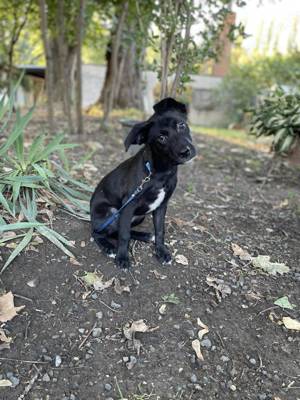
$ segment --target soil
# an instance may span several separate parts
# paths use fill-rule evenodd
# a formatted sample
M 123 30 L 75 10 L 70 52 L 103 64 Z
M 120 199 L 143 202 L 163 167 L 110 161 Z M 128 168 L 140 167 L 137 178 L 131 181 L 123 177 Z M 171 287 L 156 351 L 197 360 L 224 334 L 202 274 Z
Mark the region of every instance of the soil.
M 7 334 L 13 338 L 11 348 L 0 352 L 0 380 L 13 376 L 15 388 L 0 388 L 0 398 L 4 400 L 28 399 L 37 400 L 157 399 L 238 400 L 300 400 L 300 380 L 299 333 L 281 325 L 282 316 L 300 319 L 300 268 L 300 209 L 299 170 L 282 164 L 270 170 L 271 160 L 270 155 L 195 134 L 198 155 L 194 162 L 180 168 L 178 189 L 169 204 L 166 225 L 167 241 L 174 255 L 186 256 L 188 266 L 174 261 L 171 266 L 161 266 L 155 258 L 151 244 L 132 243 L 131 250 L 133 269 L 127 273 L 116 268 L 113 261 L 102 253 L 90 239 L 90 224 L 72 218 L 57 209 L 54 227 L 75 242 L 75 254 L 80 265 L 75 265 L 55 246 L 47 242 L 40 245 L 37 252 L 29 251 L 19 256 L 1 277 L 3 289 L 14 292 L 16 305 L 27 306 L 13 320 L 3 325 Z M 89 119 L 89 141 L 72 154 L 75 161 L 98 142 L 97 152 L 84 168 L 85 180 L 95 185 L 100 178 L 124 158 L 121 130 L 117 129 L 109 133 L 100 133 L 97 120 Z M 253 268 L 250 263 L 233 256 L 231 243 L 237 244 L 254 256 L 261 254 L 271 256 L 271 261 L 284 263 L 290 267 L 290 272 L 284 275 L 272 276 Z M 117 294 L 112 286 L 102 292 L 88 291 L 78 278 L 86 271 L 96 271 L 104 275 L 104 280 L 117 276 L 123 284 L 130 285 L 130 293 Z M 124 336 L 123 328 L 126 323 L 142 319 L 155 331 L 135 334 L 141 343 L 140 354 Z M 203 361 L 197 359 L 192 344 L 200 328 L 197 324 L 198 317 L 210 330 L 202 339 Z M 287 295 L 291 303 L 296 305 L 295 310 L 284 310 L 274 304 L 274 300 Z M 222 279 L 220 293 L 207 284 L 207 277 Z M 178 304 L 166 303 L 161 297 L 175 294 Z M 159 309 L 163 304 L 167 304 L 165 314 L 161 315 Z M 2 250 L 3 261 L 7 258 L 8 250 Z M 145 226 L 152 229 L 150 216 Z M 38 121 L 31 126 L 35 129 L 40 126 Z M 34 288 L 27 284 L 35 279 Z

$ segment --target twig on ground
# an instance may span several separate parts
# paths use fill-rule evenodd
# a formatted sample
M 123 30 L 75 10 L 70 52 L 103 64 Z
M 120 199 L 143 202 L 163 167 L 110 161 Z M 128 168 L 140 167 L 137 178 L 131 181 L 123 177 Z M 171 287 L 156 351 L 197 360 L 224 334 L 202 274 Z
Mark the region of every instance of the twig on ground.
M 6 361 L 17 362 L 31 364 L 49 364 L 49 362 L 47 361 L 30 360 L 26 360 L 11 358 L 0 357 L 0 361 Z
M 38 378 L 38 377 L 40 373 L 40 369 L 39 369 L 34 365 L 33 364 L 34 368 L 35 366 L 36 372 L 24 389 L 23 393 L 19 396 L 18 396 L 17 400 L 23 400 L 25 397 L 29 392 L 32 388 L 34 384 Z
M 216 333 L 220 341 L 223 348 L 225 349 L 224 341 L 223 340 L 219 333 L 216 331 Z
M 14 297 L 20 298 L 24 300 L 26 300 L 30 302 L 33 302 L 33 300 L 27 297 L 20 295 L 14 293 Z
M 116 310 L 112 308 L 103 301 L 101 300 L 99 300 L 101 304 L 102 304 L 112 311 L 118 313 L 122 312 L 120 311 Z
M 88 333 L 81 343 L 80 343 L 78 348 L 81 349 L 82 349 L 82 348 L 92 333 L 95 328 L 97 324 L 96 321 L 93 326 Z

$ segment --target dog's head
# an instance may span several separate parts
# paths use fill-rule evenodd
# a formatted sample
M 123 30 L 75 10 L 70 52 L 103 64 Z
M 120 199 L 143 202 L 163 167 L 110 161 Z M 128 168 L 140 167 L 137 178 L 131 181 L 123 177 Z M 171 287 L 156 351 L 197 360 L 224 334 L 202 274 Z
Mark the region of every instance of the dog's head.
M 154 152 L 164 158 L 169 159 L 172 164 L 182 164 L 192 159 L 197 154 L 193 145 L 189 127 L 187 123 L 187 111 L 186 106 L 182 103 L 178 102 L 172 98 L 165 98 L 153 106 L 154 114 L 146 121 L 135 125 L 128 135 L 125 141 L 126 152 L 131 144 L 137 144 L 139 145 L 148 143 Z

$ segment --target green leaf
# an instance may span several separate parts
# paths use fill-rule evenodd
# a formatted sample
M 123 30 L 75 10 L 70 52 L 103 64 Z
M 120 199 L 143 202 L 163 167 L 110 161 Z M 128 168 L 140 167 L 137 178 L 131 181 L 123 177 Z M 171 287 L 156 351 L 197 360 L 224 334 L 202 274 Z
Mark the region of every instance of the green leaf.
M 43 223 L 35 222 L 20 222 L 16 223 L 3 225 L 0 225 L 0 233 L 2 233 L 8 231 L 13 231 L 23 229 L 34 228 L 45 225 Z
M 289 267 L 282 263 L 274 263 L 270 262 L 270 256 L 258 255 L 260 256 L 254 257 L 253 257 L 251 262 L 254 267 L 261 269 L 271 275 L 272 275 L 276 276 L 277 274 L 281 275 L 290 271 Z
M 24 129 L 32 117 L 33 107 L 29 112 L 22 117 L 20 117 L 20 120 L 15 124 L 11 133 L 8 137 L 6 141 L 0 148 L 0 157 L 4 155 L 8 150 L 15 142 L 20 135 L 23 134 Z
M 33 230 L 32 228 L 28 230 L 24 237 L 18 245 L 10 255 L 6 262 L 1 270 L 0 274 L 2 274 L 8 266 L 21 252 L 28 244 L 31 240 L 33 235 Z
M 67 255 L 72 258 L 75 256 L 57 239 L 53 233 L 41 226 L 40 226 L 38 227 L 37 228 L 38 232 L 41 234 L 54 244 L 59 248 Z
M 9 206 L 9 205 L 6 199 L 3 195 L 1 191 L 3 187 L 4 186 L 0 187 L 0 205 L 1 203 L 3 207 L 13 216 L 14 216 L 14 213 Z
M 44 134 L 41 134 L 37 136 L 32 143 L 29 149 L 27 160 L 27 165 L 28 165 L 35 162 L 35 157 L 38 158 L 39 158 L 39 154 L 41 150 L 41 146 L 44 140 Z
M 290 302 L 287 296 L 282 296 L 284 297 L 278 298 L 275 302 L 274 300 L 274 304 L 279 306 L 284 309 L 288 309 L 293 310 L 295 307 L 295 305 L 290 303 Z

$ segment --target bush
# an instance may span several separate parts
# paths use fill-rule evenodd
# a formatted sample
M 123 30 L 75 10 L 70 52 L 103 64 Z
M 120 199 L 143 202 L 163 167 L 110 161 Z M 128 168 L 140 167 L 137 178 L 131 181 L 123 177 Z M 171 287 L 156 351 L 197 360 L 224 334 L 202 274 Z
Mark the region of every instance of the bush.
M 38 135 L 27 149 L 24 145 L 24 130 L 31 118 L 33 111 L 29 111 L 26 115 L 22 116 L 17 112 L 16 119 L 12 121 L 13 102 L 14 94 L 7 103 L 3 97 L 0 103 L 0 120 L 2 124 L 0 133 L 9 128 L 10 132 L 7 138 L 0 148 L 0 236 L 0 246 L 6 246 L 7 242 L 17 239 L 18 243 L 16 247 L 12 252 L 1 271 L 2 273 L 18 254 L 33 240 L 38 240 L 39 235 L 46 237 L 68 255 L 73 258 L 72 252 L 67 248 L 73 244 L 60 234 L 48 226 L 51 222 L 52 213 L 51 208 L 59 206 L 69 213 L 78 218 L 89 219 L 89 197 L 88 193 L 92 191 L 88 186 L 72 178 L 63 166 L 61 160 L 66 163 L 67 159 L 64 150 L 76 145 L 63 143 L 64 136 L 59 134 L 46 143 L 45 135 Z
M 266 136 L 273 136 L 272 149 L 278 154 L 284 155 L 289 153 L 300 136 L 300 94 L 286 94 L 282 89 L 278 88 L 262 99 L 258 106 L 252 111 L 252 118 L 250 132 L 258 137 L 263 135 Z
M 300 83 L 300 52 L 295 52 L 286 56 L 279 54 L 272 56 L 249 56 L 241 62 L 232 65 L 229 73 L 224 79 L 217 93 L 218 102 L 225 112 L 227 116 L 226 125 L 232 123 L 242 125 L 247 124 L 247 111 L 255 105 L 256 99 L 263 91 L 270 90 L 272 86 L 277 85 L 281 86 L 289 85 L 299 89 Z

